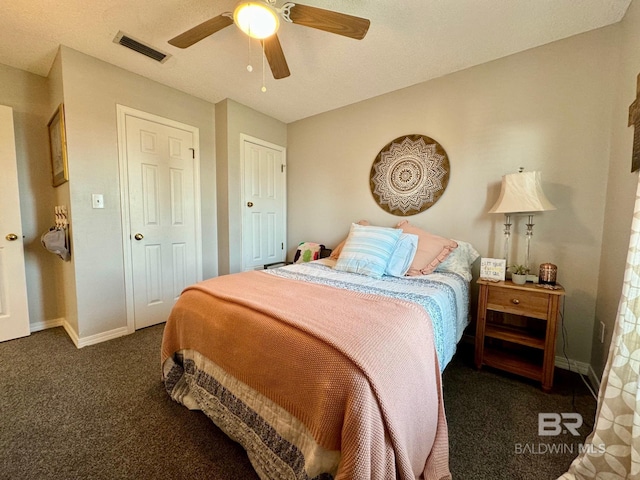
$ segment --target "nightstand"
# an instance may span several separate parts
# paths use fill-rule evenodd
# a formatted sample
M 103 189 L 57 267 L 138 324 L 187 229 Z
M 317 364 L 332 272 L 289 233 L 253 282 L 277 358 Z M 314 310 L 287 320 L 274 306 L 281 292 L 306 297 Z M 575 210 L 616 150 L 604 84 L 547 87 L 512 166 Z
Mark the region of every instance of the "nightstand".
M 475 344 L 475 364 L 479 369 L 484 365 L 500 369 L 541 382 L 543 390 L 548 391 L 552 388 L 554 372 L 556 333 L 560 303 L 566 291 L 561 287 L 554 290 L 534 284 L 516 285 L 510 281 L 492 282 L 481 279 L 477 281 L 479 288 L 479 294 Z

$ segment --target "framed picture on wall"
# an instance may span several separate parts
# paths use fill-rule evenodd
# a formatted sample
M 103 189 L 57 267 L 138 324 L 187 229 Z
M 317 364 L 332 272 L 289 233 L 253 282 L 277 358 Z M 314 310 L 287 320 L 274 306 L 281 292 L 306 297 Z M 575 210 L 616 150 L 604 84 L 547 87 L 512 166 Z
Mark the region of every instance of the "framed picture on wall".
M 52 176 L 52 185 L 56 187 L 68 181 L 68 176 L 67 153 L 64 114 L 64 108 L 62 103 L 58 108 L 51 118 L 48 124 L 48 128 L 50 145 Z

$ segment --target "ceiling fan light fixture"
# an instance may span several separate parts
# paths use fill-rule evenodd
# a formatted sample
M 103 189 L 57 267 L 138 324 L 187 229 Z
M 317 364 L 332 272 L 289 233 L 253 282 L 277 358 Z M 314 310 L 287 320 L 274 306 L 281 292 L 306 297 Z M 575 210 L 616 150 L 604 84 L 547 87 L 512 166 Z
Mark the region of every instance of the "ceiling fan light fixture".
M 235 8 L 233 16 L 235 24 L 245 33 L 253 38 L 260 39 L 264 39 L 269 37 L 276 33 L 279 27 L 279 18 L 275 9 L 267 4 L 259 2 L 242 2 Z

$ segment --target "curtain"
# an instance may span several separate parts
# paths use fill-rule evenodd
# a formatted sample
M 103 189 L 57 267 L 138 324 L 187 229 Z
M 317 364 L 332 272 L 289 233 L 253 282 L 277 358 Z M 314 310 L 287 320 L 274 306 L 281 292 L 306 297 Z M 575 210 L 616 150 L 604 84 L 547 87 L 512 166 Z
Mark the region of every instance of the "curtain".
M 587 437 L 584 448 L 572 463 L 568 471 L 557 480 L 605 479 L 609 480 L 640 479 L 640 278 L 640 184 L 639 182 L 635 203 L 630 243 L 625 270 L 622 294 L 618 309 L 615 328 L 599 392 L 595 423 L 592 433 Z

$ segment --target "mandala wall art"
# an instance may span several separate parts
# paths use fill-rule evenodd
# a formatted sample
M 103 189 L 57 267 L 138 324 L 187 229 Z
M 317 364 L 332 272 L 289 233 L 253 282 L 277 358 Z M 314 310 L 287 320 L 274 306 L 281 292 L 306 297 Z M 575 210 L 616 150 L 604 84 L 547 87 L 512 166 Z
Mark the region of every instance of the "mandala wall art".
M 373 163 L 370 174 L 370 188 L 375 200 L 381 208 L 394 215 L 403 216 L 415 215 L 429 208 L 439 200 L 449 183 L 450 167 L 447 154 L 440 144 L 431 138 L 417 134 L 399 137 L 388 144 L 379 152 Z

